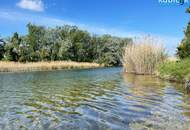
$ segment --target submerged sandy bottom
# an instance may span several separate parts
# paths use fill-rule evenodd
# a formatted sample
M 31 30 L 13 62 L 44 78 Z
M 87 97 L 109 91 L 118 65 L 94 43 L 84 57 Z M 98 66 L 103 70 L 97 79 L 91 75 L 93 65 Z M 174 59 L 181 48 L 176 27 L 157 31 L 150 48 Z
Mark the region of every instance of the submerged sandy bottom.
M 103 68 L 99 69 L 71 70 L 62 71 L 19 73 L 8 73 L 0 74 L 0 129 L 14 130 L 27 129 L 33 130 L 34 129 L 51 130 L 55 129 L 62 130 L 125 130 L 136 130 L 187 130 L 190 126 L 190 96 L 185 93 L 185 92 L 179 84 L 172 84 L 149 76 L 131 75 L 123 74 L 121 68 Z

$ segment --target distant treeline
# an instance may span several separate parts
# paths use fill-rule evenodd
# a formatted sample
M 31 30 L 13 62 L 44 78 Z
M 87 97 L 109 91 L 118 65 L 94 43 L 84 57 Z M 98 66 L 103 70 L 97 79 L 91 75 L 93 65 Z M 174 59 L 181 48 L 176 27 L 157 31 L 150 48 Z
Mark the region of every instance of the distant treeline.
M 124 46 L 125 46 L 133 40 L 129 38 L 123 38 L 115 37 L 108 35 L 103 35 L 101 36 L 97 35 L 93 35 L 86 31 L 82 30 L 75 26 L 71 26 L 67 25 L 61 27 L 51 28 L 47 28 L 43 26 L 39 26 L 29 23 L 27 26 L 28 30 L 28 34 L 24 36 L 20 36 L 16 31 L 13 36 L 3 40 L 4 42 L 0 41 L 0 60 L 20 62 L 26 62 L 49 61 L 57 61 L 64 60 L 68 61 L 87 62 L 94 62 L 111 66 L 121 65 L 121 61 L 120 61 Z

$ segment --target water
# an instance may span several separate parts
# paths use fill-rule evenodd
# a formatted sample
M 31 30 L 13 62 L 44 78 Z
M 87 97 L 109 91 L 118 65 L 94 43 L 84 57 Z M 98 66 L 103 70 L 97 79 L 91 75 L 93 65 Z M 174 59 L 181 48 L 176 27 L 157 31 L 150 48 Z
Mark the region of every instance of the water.
M 62 71 L 42 72 L 20 73 L 4 73 L 0 74 L 0 129 L 7 130 L 28 130 L 52 130 L 56 129 L 65 130 L 136 130 L 188 130 L 190 127 L 190 97 L 182 88 L 181 84 L 172 84 L 150 76 L 139 76 L 123 74 L 121 68 L 102 68 L 104 69 L 74 70 Z

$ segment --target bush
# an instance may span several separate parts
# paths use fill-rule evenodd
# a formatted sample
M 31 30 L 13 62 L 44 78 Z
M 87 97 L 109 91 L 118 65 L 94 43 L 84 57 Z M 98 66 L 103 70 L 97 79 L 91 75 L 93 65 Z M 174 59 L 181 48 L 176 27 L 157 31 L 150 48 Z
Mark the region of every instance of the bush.
M 123 65 L 126 71 L 126 72 L 140 74 L 152 74 L 154 73 L 157 66 L 157 65 L 161 63 L 165 60 L 166 56 L 165 50 L 161 44 L 160 44 L 159 40 L 152 37 L 142 37 L 144 38 L 134 40 L 134 43 L 132 44 L 127 45 L 127 46 L 125 49 L 124 55 L 123 58 Z
M 160 77 L 169 79 L 170 80 L 171 80 L 177 81 L 184 82 L 189 79 L 190 79 L 190 67 L 189 69 L 190 63 L 190 59 L 182 59 L 184 60 L 177 61 L 173 62 L 175 61 L 169 61 L 162 63 L 164 64 L 159 65 L 158 70 Z
M 190 58 L 190 23 L 189 21 L 187 28 L 185 32 L 185 37 L 181 42 L 179 46 L 177 48 L 177 55 L 180 56 L 178 57 L 182 59 L 186 58 Z
M 177 48 L 177 56 L 178 54 L 179 58 L 183 59 L 188 58 L 190 58 L 190 22 L 188 22 L 186 29 L 184 32 L 185 36 L 183 40 L 182 40 L 180 44 Z M 189 13 L 190 13 L 190 8 L 188 8 L 186 12 Z

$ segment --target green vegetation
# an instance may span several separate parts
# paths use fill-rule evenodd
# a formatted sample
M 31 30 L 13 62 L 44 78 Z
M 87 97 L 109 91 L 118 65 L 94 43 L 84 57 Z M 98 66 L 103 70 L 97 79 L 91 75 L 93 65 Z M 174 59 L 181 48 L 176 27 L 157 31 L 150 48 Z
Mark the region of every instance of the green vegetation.
M 180 59 L 181 60 L 173 61 L 167 61 L 159 66 L 158 69 L 158 75 L 162 78 L 183 83 L 187 84 L 185 86 L 185 87 L 189 92 L 190 90 L 190 22 L 189 22 L 186 29 L 184 33 L 185 34 L 185 38 L 182 40 L 180 44 L 177 48 L 177 55 Z M 189 7 L 186 12 L 189 13 L 190 13 L 190 7 Z
M 177 56 L 178 54 L 179 58 L 183 59 L 186 58 L 190 58 L 190 22 L 188 22 L 188 24 L 185 31 L 184 30 L 185 37 L 181 42 L 179 46 L 177 48 Z M 190 8 L 188 8 L 186 12 L 189 13 L 190 13 Z
M 4 58 L 3 57 L 4 51 L 4 45 L 3 40 L 0 39 L 0 59 Z
M 185 31 L 184 30 L 185 37 L 181 42 L 179 46 L 177 48 L 177 56 L 181 59 L 177 61 L 168 61 L 163 64 L 160 65 L 158 69 L 158 73 L 160 76 L 160 77 L 171 80 L 181 82 L 185 82 L 190 80 L 190 22 L 189 22 Z M 190 13 L 190 8 L 188 8 L 186 12 L 189 13 Z
M 159 76 L 162 78 L 167 79 L 172 81 L 183 82 L 183 83 L 188 80 L 190 79 L 190 59 L 182 59 L 184 60 L 174 61 L 167 61 L 159 66 L 158 68 Z
M 62 27 L 50 28 L 46 28 L 42 26 L 37 26 L 33 24 L 29 23 L 27 26 L 28 30 L 28 34 L 24 36 L 20 36 L 18 33 L 14 33 L 14 35 L 6 40 L 5 44 L 0 43 L 0 60 L 7 61 L 31 62 L 48 61 L 65 61 L 88 62 L 94 62 L 108 66 L 114 66 L 121 65 L 120 57 L 122 56 L 123 47 L 133 40 L 126 38 L 113 37 L 109 35 L 97 36 L 99 35 L 93 35 L 86 31 L 82 30 L 75 26 L 66 25 Z

